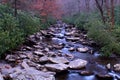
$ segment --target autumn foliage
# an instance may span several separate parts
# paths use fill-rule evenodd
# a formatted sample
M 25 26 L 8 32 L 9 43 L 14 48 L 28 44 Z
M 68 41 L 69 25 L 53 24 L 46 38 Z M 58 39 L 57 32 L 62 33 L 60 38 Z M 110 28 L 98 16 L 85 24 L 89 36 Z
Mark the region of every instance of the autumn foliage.
M 59 19 L 61 18 L 63 11 L 60 10 L 60 5 L 59 5 L 55 2 L 58 0 L 34 0 L 30 1 L 22 0 L 2 0 L 2 3 L 10 3 L 11 5 L 15 10 L 15 16 L 17 13 L 17 9 L 21 9 L 24 10 L 22 9 L 33 11 L 41 16 L 44 21 L 46 21 L 48 17 L 53 17 Z
M 56 1 L 58 0 L 36 0 L 38 1 L 34 2 L 33 6 L 31 6 L 33 10 L 38 12 L 45 20 L 46 18 L 51 16 L 56 18 L 59 19 L 60 19 L 63 12 L 61 11 L 60 10 L 59 5 L 56 4 Z

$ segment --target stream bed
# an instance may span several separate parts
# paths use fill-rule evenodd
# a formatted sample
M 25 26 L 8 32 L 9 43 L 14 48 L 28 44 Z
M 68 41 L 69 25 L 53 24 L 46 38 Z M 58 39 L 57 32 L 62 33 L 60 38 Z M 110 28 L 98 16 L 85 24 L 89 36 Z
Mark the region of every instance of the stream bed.
M 3 79 L 0 75 L 0 80 L 9 80 L 9 79 L 18 80 L 120 80 L 120 72 L 114 70 L 114 65 L 116 64 L 120 64 L 120 57 L 115 55 L 113 55 L 110 57 L 109 58 L 105 57 L 101 57 L 99 53 L 93 46 L 96 46 L 96 43 L 88 38 L 86 34 L 86 33 L 83 32 L 77 29 L 75 26 L 66 24 L 64 23 L 56 23 L 58 24 L 51 25 L 51 27 L 47 30 L 42 30 L 39 32 L 30 36 L 29 37 L 25 43 L 18 49 L 11 54 L 7 54 L 5 60 L 2 60 L 0 65 L 1 75 L 5 78 Z M 69 67 L 70 63 L 71 62 L 77 59 L 81 59 L 84 63 L 82 63 L 86 65 L 79 65 L 83 67 L 79 69 L 80 68 L 74 69 Z M 120 65 L 116 67 L 120 70 Z M 75 65 L 74 64 L 75 68 L 79 63 Z M 56 58 L 58 59 L 62 59 L 60 60 L 56 60 Z M 8 78 L 8 74 L 9 76 L 11 78 Z M 6 77 L 7 74 L 7 79 Z M 30 77 L 33 76 L 35 77 Z M 55 75 L 55 79 L 54 77 Z
M 106 67 L 106 66 L 108 63 L 112 65 L 119 63 L 120 63 L 120 57 L 116 57 L 116 56 L 108 58 L 104 57 L 100 57 L 100 55 L 98 51 L 96 51 L 91 54 L 89 52 L 81 53 L 80 52 L 76 50 L 72 51 L 69 51 L 69 48 L 72 47 L 76 48 L 79 47 L 87 47 L 92 50 L 94 50 L 94 48 L 87 45 L 82 44 L 78 41 L 74 42 L 75 41 L 71 42 L 66 40 L 66 38 L 60 39 L 59 37 L 57 42 L 56 40 L 56 42 L 60 43 L 64 43 L 65 45 L 65 47 L 61 49 L 62 53 L 64 54 L 68 53 L 66 54 L 70 54 L 74 55 L 74 58 L 78 58 L 86 60 L 89 62 L 87 66 L 86 67 L 87 70 L 90 71 L 97 73 L 105 74 L 107 73 L 113 76 L 114 77 L 113 80 L 120 80 L 118 79 L 119 77 L 120 79 L 120 75 L 119 71 L 118 73 L 113 71 L 113 70 L 108 71 Z M 63 73 L 59 74 L 56 76 L 56 80 L 104 80 L 102 79 L 100 79 L 96 78 L 95 74 L 87 76 L 80 75 L 79 72 L 82 70 L 69 70 L 69 72 L 67 73 Z M 62 26 L 62 27 L 59 33 L 56 34 L 65 36 L 65 34 L 67 30 L 65 29 L 68 29 L 64 27 L 66 26 Z M 69 28 L 70 30 L 72 29 L 70 28 Z M 103 79 L 105 80 L 107 80 L 107 79 Z M 118 77 L 117 79 L 116 76 Z

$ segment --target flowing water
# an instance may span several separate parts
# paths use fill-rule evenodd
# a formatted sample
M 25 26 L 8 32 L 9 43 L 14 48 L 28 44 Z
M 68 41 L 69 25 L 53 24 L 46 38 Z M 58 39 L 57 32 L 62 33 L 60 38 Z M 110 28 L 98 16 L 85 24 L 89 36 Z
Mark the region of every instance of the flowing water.
M 57 53 L 59 53 L 59 52 L 63 54 L 63 55 L 68 54 L 74 55 L 74 59 L 78 59 L 79 57 L 79 59 L 83 59 L 88 61 L 88 63 L 85 69 L 77 70 L 68 70 L 68 72 L 62 72 L 56 75 L 56 80 L 102 80 L 97 78 L 96 78 L 95 74 L 99 74 L 97 73 L 104 74 L 109 74 L 113 76 L 115 78 L 112 80 L 119 80 L 120 78 L 120 73 L 116 72 L 115 72 L 111 69 L 109 72 L 106 68 L 106 66 L 109 62 L 112 66 L 115 64 L 120 63 L 120 57 L 118 57 L 114 55 L 111 56 L 113 57 L 107 58 L 98 56 L 100 55 L 98 51 L 94 48 L 90 46 L 86 45 L 84 45 L 78 40 L 74 41 L 70 41 L 66 39 L 69 37 L 73 37 L 74 35 L 75 34 L 68 36 L 65 35 L 66 33 L 75 31 L 75 33 L 77 33 L 78 37 L 82 38 L 81 39 L 83 38 L 79 36 L 82 32 L 78 30 L 74 27 L 71 27 L 66 24 L 61 23 L 63 24 L 60 25 L 56 24 L 52 29 L 56 31 L 54 31 L 55 33 L 55 37 L 52 38 L 52 40 L 43 40 L 41 44 L 42 45 L 41 47 L 45 46 L 45 47 L 49 45 L 47 44 L 62 44 L 65 46 L 61 49 L 54 49 L 50 50 L 53 51 Z M 72 47 L 76 49 L 79 47 L 87 47 L 91 50 L 94 50 L 94 53 L 92 54 L 89 53 L 91 52 L 81 53 L 80 52 L 76 50 L 72 51 L 71 51 L 68 49 Z M 79 74 L 81 70 L 82 71 L 85 70 L 95 73 L 93 75 L 87 76 L 83 76 Z M 0 63 L 0 69 L 2 69 L 2 67 L 5 63 L 6 64 L 5 60 L 1 61 L 0 60 L 1 65 Z M 16 64 L 14 63 L 7 63 L 10 64 Z M 30 53 L 31 53 L 31 51 L 27 52 Z M 73 59 L 69 59 L 69 60 L 73 60 Z
M 86 67 L 86 71 L 87 70 L 91 71 L 95 73 L 99 73 L 105 74 L 106 73 L 110 74 L 115 78 L 112 80 L 119 80 L 115 77 L 117 76 L 118 77 L 120 77 L 120 73 L 117 73 L 112 70 L 110 71 L 107 70 L 105 66 L 109 63 L 112 65 L 117 64 L 115 63 L 120 63 L 120 58 L 115 56 L 115 57 L 106 58 L 104 57 L 99 57 L 99 53 L 100 52 L 96 51 L 92 54 L 88 53 L 81 53 L 75 50 L 76 51 L 69 51 L 68 49 L 71 47 L 77 48 L 78 47 L 89 47 L 89 49 L 93 49 L 95 48 L 85 45 L 83 45 L 79 42 L 71 42 L 66 40 L 65 34 L 67 30 L 66 30 L 65 26 L 60 26 L 62 27 L 58 28 L 59 30 L 60 31 L 56 32 L 56 35 L 61 35 L 63 38 L 62 39 L 57 37 L 57 36 L 55 37 L 59 38 L 57 40 L 53 40 L 54 43 L 63 43 L 65 44 L 64 48 L 61 49 L 62 53 L 65 54 L 71 54 L 75 56 L 75 58 L 78 58 L 83 59 L 88 61 L 88 63 Z M 56 80 L 98 80 L 95 76 L 95 74 L 93 75 L 87 76 L 83 76 L 78 73 L 82 70 L 69 70 L 69 72 L 67 73 L 63 73 L 59 74 L 56 76 Z

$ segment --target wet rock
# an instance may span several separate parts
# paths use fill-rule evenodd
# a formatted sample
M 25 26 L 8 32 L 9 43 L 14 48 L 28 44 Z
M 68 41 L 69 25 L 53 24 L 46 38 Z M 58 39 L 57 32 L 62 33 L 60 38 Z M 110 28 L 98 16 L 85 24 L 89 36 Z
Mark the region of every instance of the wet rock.
M 49 57 L 45 56 L 42 57 L 38 60 L 41 62 L 45 62 L 49 61 Z
M 87 45 L 90 44 L 86 41 L 83 41 L 82 43 L 83 45 Z
M 2 64 L 1 62 L 0 67 L 0 69 L 11 69 L 13 67 L 9 64 Z
M 11 62 L 16 61 L 16 56 L 14 55 L 7 55 L 5 59 L 6 59 L 6 60 Z
M 37 45 L 33 45 L 34 48 L 39 49 L 43 49 L 43 46 Z
M 59 52 L 58 51 L 57 56 L 62 57 L 63 55 L 63 54 Z
M 97 74 L 94 76 L 96 76 L 98 80 L 113 80 L 113 76 L 112 76 L 108 74 Z
M 88 71 L 82 71 L 81 70 L 80 75 L 86 76 L 93 75 L 93 73 Z
M 84 39 L 87 39 L 87 35 L 85 33 L 83 36 Z
M 90 42 L 89 40 L 89 45 L 92 46 L 96 47 L 95 46 L 98 44 L 96 42 L 91 40 Z
M 25 69 L 29 69 L 30 68 L 28 64 L 24 61 L 21 63 L 21 66 Z
M 70 54 L 65 54 L 66 57 L 72 59 L 74 58 L 74 55 Z
M 27 69 L 25 70 L 21 70 L 21 73 L 20 73 L 15 76 L 11 76 L 12 79 L 15 80 L 55 80 L 55 78 L 53 74 L 54 73 L 44 72 L 33 69 Z M 14 72 L 14 74 L 15 74 L 15 73 Z M 12 75 L 13 75 L 13 74 L 12 73 Z
M 9 77 L 12 78 L 16 77 L 23 72 L 21 71 L 23 70 L 18 69 L 20 70 L 14 71 L 14 72 L 9 74 Z M 24 79 L 25 79 L 25 78 L 24 77 Z M 14 80 L 14 79 L 13 78 L 13 80 Z
M 28 62 L 27 60 L 27 64 L 31 67 L 36 67 L 37 65 L 37 63 L 35 63 L 29 60 Z
M 62 49 L 63 47 L 63 45 L 53 45 L 53 48 L 58 49 Z
M 84 39 L 79 39 L 80 42 L 84 42 Z
M 41 33 L 44 37 L 49 38 L 53 37 L 55 35 L 51 32 L 48 32 L 44 30 L 41 30 Z
M 27 38 L 27 41 L 24 43 L 28 46 L 31 46 L 36 44 L 36 42 L 34 38 Z
M 55 36 L 61 39 L 64 38 L 64 34 L 55 34 Z
M 1 73 L 5 75 L 7 75 L 11 73 L 13 73 L 20 70 L 20 67 L 17 67 L 13 68 L 8 68 L 10 69 L 3 68 L 1 69 Z
M 56 29 L 52 27 L 48 29 L 51 31 L 54 32 L 55 30 Z
M 59 72 L 67 70 L 68 66 L 68 65 L 61 63 L 59 64 L 46 64 L 45 67 L 50 70 L 52 71 Z
M 115 64 L 114 66 L 114 70 L 120 72 L 120 64 Z
M 59 54 L 60 53 L 64 52 L 62 50 L 58 50 Z
M 51 57 L 55 57 L 56 55 L 56 53 L 51 51 L 52 52 L 48 52 L 48 56 Z
M 89 50 L 88 53 L 93 54 L 94 54 L 94 50 Z
M 0 80 L 4 80 L 3 77 L 3 76 L 0 72 Z
M 26 55 L 29 59 L 33 59 L 34 57 L 32 53 L 26 53 Z
M 24 59 L 28 57 L 27 56 L 23 54 L 19 54 L 20 59 Z
M 39 56 L 43 56 L 45 54 L 43 52 L 39 51 L 34 51 L 34 55 L 35 54 Z
M 69 36 L 73 34 L 69 32 L 64 34 L 67 36 Z
M 81 38 L 77 37 L 68 37 L 65 39 L 72 41 L 77 41 Z
M 109 71 L 111 68 L 111 64 L 110 63 L 106 65 L 106 67 Z
M 72 69 L 79 69 L 83 68 L 87 65 L 87 61 L 85 60 L 79 59 L 75 59 L 77 60 L 74 60 L 69 63 L 69 67 Z
M 43 30 L 41 30 L 41 34 L 43 35 L 47 35 L 47 31 Z
M 36 63 L 37 63 L 41 62 L 39 60 L 39 56 L 34 56 L 34 58 L 32 58 L 32 61 Z
M 72 51 L 76 50 L 75 49 L 74 47 L 71 47 L 67 50 Z
M 50 61 L 54 63 L 69 63 L 69 61 L 64 57 L 56 57 L 54 58 L 49 58 Z
M 27 49 L 25 50 L 31 50 L 34 49 L 28 46 L 24 47 Z
M 82 48 L 77 48 L 78 51 L 82 53 L 84 53 L 88 51 L 89 49 L 86 47 Z
M 49 48 L 45 48 L 44 51 L 49 52 Z
M 44 68 L 40 71 L 47 72 L 49 70 L 46 68 Z
M 118 80 L 120 80 L 120 76 L 116 75 L 115 78 Z
M 76 32 L 74 31 L 70 32 L 66 32 L 65 35 L 68 36 L 72 35 Z

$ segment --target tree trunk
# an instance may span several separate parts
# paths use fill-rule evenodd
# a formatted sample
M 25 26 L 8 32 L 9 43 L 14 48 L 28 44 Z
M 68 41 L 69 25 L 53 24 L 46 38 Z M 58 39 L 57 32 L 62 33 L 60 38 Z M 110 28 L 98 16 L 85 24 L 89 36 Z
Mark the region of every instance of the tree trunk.
M 102 7 L 98 1 L 99 0 L 95 0 L 97 8 L 99 9 L 102 19 L 103 23 L 105 23 L 106 22 L 104 14 Z M 102 0 L 102 2 L 103 2 L 103 1 Z
M 110 8 L 110 4 L 109 0 L 105 0 L 105 6 L 107 10 L 107 16 L 109 20 L 111 16 Z
M 90 5 L 89 6 L 90 3 L 89 2 L 91 1 L 89 0 L 85 0 L 86 8 L 89 15 Z
M 111 23 L 113 29 L 114 27 L 115 22 L 114 19 L 114 0 L 111 0 Z
M 81 1 L 79 0 L 78 1 L 78 10 L 79 14 L 81 10 L 80 11 L 81 6 L 79 5 L 81 5 Z
M 14 0 L 14 7 L 15 5 L 14 10 L 14 15 L 16 18 L 17 14 L 17 0 Z

